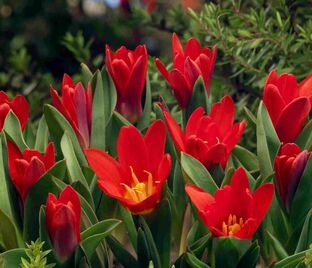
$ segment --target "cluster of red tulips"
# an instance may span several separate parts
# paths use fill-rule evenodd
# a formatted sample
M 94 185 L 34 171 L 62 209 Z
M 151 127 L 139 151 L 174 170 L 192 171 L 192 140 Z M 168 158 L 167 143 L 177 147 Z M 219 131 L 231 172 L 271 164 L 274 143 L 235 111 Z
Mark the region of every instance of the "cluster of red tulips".
M 107 45 L 105 66 L 93 74 L 82 64 L 81 81 L 76 83 L 69 75 L 64 75 L 60 94 L 51 86 L 50 92 L 53 105 L 46 104 L 35 135 L 32 123 L 28 123 L 29 109 L 26 99 L 20 95 L 10 99 L 4 92 L 0 92 L 0 153 L 0 180 L 3 195 L 0 199 L 0 218 L 12 232 L 9 239 L 4 228 L 0 228 L 3 252 L 0 256 L 0 263 L 20 266 L 21 258 L 27 258 L 24 243 L 40 239 L 45 242 L 44 247 L 52 250 L 46 259 L 60 267 L 110 267 L 121 264 L 125 267 L 252 267 L 257 265 L 281 267 L 304 267 L 310 263 L 309 247 L 312 243 L 311 192 L 312 162 L 309 151 L 312 145 L 312 124 L 308 117 L 312 107 L 312 75 L 298 83 L 294 74 L 279 74 L 273 69 L 268 75 L 257 115 L 250 112 L 247 119 L 235 123 L 235 104 L 229 95 L 212 105 L 210 99 L 210 83 L 216 58 L 216 48 L 202 47 L 195 38 L 190 38 L 183 48 L 177 35 L 172 35 L 172 69 L 168 70 L 159 59 L 155 61 L 157 68 L 168 83 L 180 109 L 168 107 L 165 102 L 152 102 L 151 89 L 148 77 L 148 55 L 145 46 L 139 46 L 133 51 L 123 46 L 114 53 Z M 252 152 L 238 145 L 247 123 L 252 125 L 257 141 L 257 152 Z

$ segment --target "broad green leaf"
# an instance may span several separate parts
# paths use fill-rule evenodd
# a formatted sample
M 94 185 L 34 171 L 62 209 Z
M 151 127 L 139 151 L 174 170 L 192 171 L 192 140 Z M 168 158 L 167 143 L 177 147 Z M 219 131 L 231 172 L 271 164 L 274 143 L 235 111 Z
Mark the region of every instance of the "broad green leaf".
M 250 247 L 251 245 L 250 241 L 246 240 L 242 240 L 232 237 L 226 237 L 222 238 L 217 238 L 213 239 L 213 244 L 212 248 L 213 252 L 213 262 L 212 266 L 214 267 L 231 268 L 236 268 L 238 264 L 240 259 L 246 252 Z
M 276 263 L 275 262 L 274 268 L 290 268 L 294 267 L 305 259 L 306 253 L 310 250 L 307 250 L 290 256 Z
M 50 133 L 55 143 L 56 148 L 59 153 L 60 156 L 61 154 L 61 147 L 60 149 L 61 140 L 65 132 L 66 132 L 68 136 L 71 141 L 73 147 L 78 161 L 81 166 L 87 166 L 88 164 L 75 133 L 69 122 L 67 121 L 63 115 L 56 110 L 57 109 L 52 106 L 47 104 L 44 107 L 44 113 L 45 117 L 49 130 Z
M 69 175 L 70 182 L 72 183 L 76 181 L 79 181 L 87 187 L 88 187 L 88 185 L 81 168 L 77 159 L 71 139 L 67 132 L 65 132 L 61 140 L 61 146 L 62 152 L 66 161 L 66 163 Z
M 267 232 L 267 233 L 271 241 L 271 244 L 274 250 L 275 254 L 277 258 L 277 260 L 280 260 L 285 258 L 289 256 L 288 255 L 282 244 L 280 242 L 275 236 L 268 231 Z
M 142 228 L 139 228 L 138 231 L 137 251 L 138 255 L 138 263 L 140 268 L 144 268 L 148 267 L 149 263 L 149 261 L 152 259 L 148 243 L 147 242 L 146 236 Z
M 39 122 L 38 129 L 36 134 L 35 149 L 41 152 L 45 152 L 46 147 L 48 143 L 49 134 L 48 127 L 46 123 L 45 118 L 46 117 L 42 116 Z
M 20 206 L 20 201 L 17 192 L 14 187 L 10 177 L 8 173 L 8 164 L 7 147 L 5 134 L 2 132 L 0 135 L 0 209 L 7 215 L 12 218 L 18 227 L 21 227 Z
M 161 267 L 169 267 L 170 260 L 171 244 L 171 228 L 172 224 L 171 219 L 172 218 L 170 205 L 168 199 L 163 199 L 154 212 L 147 215 L 145 217 L 148 223 L 156 246 L 158 251 L 161 265 Z
M 0 211 L 0 231 L 1 239 L 3 243 L 6 250 L 15 249 L 13 248 L 18 248 L 20 243 L 19 244 L 20 238 L 18 237 L 18 233 L 14 224 L 10 218 L 1 210 Z
M 143 130 L 149 126 L 150 125 L 151 117 L 150 119 L 151 115 L 152 100 L 150 83 L 148 73 L 147 72 L 146 85 L 145 101 L 144 108 L 142 116 L 137 125 L 137 127 L 139 130 Z
M 207 170 L 199 161 L 187 154 L 182 152 L 181 155 L 181 163 L 182 169 L 189 179 L 197 186 L 205 190 L 211 194 L 213 195 L 214 193 L 217 189 L 218 188 L 216 184 L 211 176 Z
M 206 112 L 208 112 L 209 106 L 209 101 L 208 96 L 204 82 L 201 76 L 199 76 L 194 85 L 191 98 L 187 107 L 186 108 L 185 112 L 186 118 L 185 118 L 187 122 L 187 120 L 195 109 L 201 106 L 202 107 L 203 107 Z
M 102 76 L 100 71 L 97 71 L 94 76 L 95 82 L 95 86 L 93 98 L 92 111 L 92 118 L 91 141 L 91 146 L 94 147 L 104 150 L 105 150 L 106 123 L 105 104 L 105 100 L 104 91 L 106 90 L 103 85 L 103 81 Z
M 258 260 L 260 256 L 260 246 L 259 246 L 257 241 L 255 241 L 242 257 L 239 262 L 238 267 L 243 268 L 252 268 L 256 267 Z
M 122 206 L 123 205 L 119 205 L 120 213 L 122 219 L 129 237 L 131 243 L 135 250 L 137 249 L 137 236 L 138 236 L 135 224 L 133 220 L 133 217 L 130 211 Z
M 82 79 L 82 83 L 83 83 L 86 88 L 88 83 L 91 80 L 93 75 L 89 68 L 86 64 L 82 63 L 81 62 L 80 68 L 81 66 Z
M 310 151 L 312 148 L 311 149 L 312 143 L 312 120 L 310 120 L 303 129 L 300 133 L 296 140 L 296 144 L 303 150 L 306 149 Z
M 298 226 L 302 225 L 307 214 L 312 207 L 312 198 L 311 191 L 312 183 L 311 179 L 312 169 L 312 157 L 310 156 L 308 160 L 305 168 L 303 173 L 301 177 L 292 201 L 291 203 L 290 210 L 290 218 L 292 226 Z
M 312 243 L 312 209 L 311 209 L 308 214 L 305 220 L 300 236 L 295 253 L 298 253 L 305 250 L 309 249 L 309 247 Z
M 89 258 L 90 258 L 95 251 L 97 247 L 103 239 L 111 233 L 121 222 L 122 221 L 111 219 L 107 219 L 109 220 L 104 220 L 92 226 L 88 229 L 81 233 L 81 238 L 82 240 L 81 245 L 84 250 L 84 251 Z
M 118 262 L 124 266 L 122 267 L 129 268 L 136 268 L 138 267 L 138 263 L 136 259 L 130 254 L 120 242 L 113 237 L 112 236 L 108 236 L 106 239 L 107 242 L 110 248 Z
M 233 154 L 240 162 L 244 167 L 246 169 L 250 172 L 255 171 L 259 169 L 257 156 L 253 154 L 253 153 L 242 147 L 238 145 L 236 145 L 232 152 L 232 156 Z
M 30 148 L 34 148 L 35 144 L 35 140 L 36 138 L 34 132 L 33 126 L 32 123 L 28 123 L 23 131 L 23 136 L 25 144 Z
M 189 253 L 186 253 L 186 260 L 188 264 L 189 264 L 191 268 L 208 268 L 211 266 L 209 266 L 200 260 L 195 256 Z
M 149 227 L 143 217 L 139 217 L 140 223 L 143 229 L 146 240 L 151 259 L 149 260 L 152 260 L 155 268 L 159 268 L 161 267 L 161 263 L 159 253 L 155 243 L 155 241 L 153 238 L 153 236 Z M 139 249 L 139 241 L 138 244 L 138 252 L 140 252 Z M 140 238 L 140 234 L 138 237 L 138 241 Z
M 273 174 L 273 170 L 274 160 L 279 150 L 280 142 L 274 128 L 266 108 L 262 101 L 259 106 L 257 117 L 257 152 L 259 163 L 260 172 L 263 177 L 267 177 Z
M 4 123 L 3 129 L 10 139 L 17 145 L 20 150 L 21 151 L 25 151 L 23 150 L 27 148 L 27 146 L 24 140 L 21 128 L 19 121 L 13 111 L 11 110 L 7 115 L 5 120 Z
M 21 262 L 21 258 L 29 259 L 28 258 L 26 254 L 25 249 L 17 248 L 19 249 L 13 249 L 0 254 L 0 267 L 7 268 L 20 267 Z
M 54 193 L 52 194 L 59 195 L 60 189 L 56 184 L 52 176 L 47 173 L 41 177 L 29 191 L 25 202 L 24 209 L 24 227 L 23 234 L 25 242 L 35 241 L 39 236 L 39 213 L 41 205 L 46 204 L 47 197 L 49 193 Z

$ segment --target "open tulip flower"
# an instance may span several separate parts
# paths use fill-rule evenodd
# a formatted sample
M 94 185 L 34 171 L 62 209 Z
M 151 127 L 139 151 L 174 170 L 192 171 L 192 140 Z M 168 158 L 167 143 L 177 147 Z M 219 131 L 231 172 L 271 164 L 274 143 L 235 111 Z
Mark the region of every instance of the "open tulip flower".
M 173 32 L 172 39 L 172 48 L 173 66 L 173 70 L 169 72 L 160 60 L 156 58 L 156 64 L 159 71 L 171 86 L 174 94 L 180 106 L 183 108 L 187 106 L 192 95 L 194 85 L 199 76 L 201 76 L 204 82 L 208 94 L 209 94 L 210 82 L 211 76 L 214 68 L 214 64 L 216 56 L 216 46 L 214 46 L 212 50 L 207 47 L 201 47 L 199 42 L 195 38 L 191 38 L 188 40 L 184 50 L 177 35 Z
M 122 128 L 118 137 L 117 147 L 118 155 L 118 162 L 108 154 L 97 149 L 87 149 L 86 154 L 89 164 L 99 178 L 98 183 L 99 187 L 108 195 L 119 200 L 123 206 L 127 208 L 134 214 L 145 214 L 151 212 L 160 200 L 162 188 L 169 174 L 171 166 L 171 159 L 169 155 L 164 153 L 166 134 L 164 123 L 157 119 L 148 129 L 144 137 L 141 134 L 135 127 L 131 126 Z
M 55 152 L 53 143 L 49 143 L 44 154 L 42 154 L 36 150 L 32 149 L 25 149 L 22 153 L 18 148 L 13 142 L 9 141 L 7 143 L 8 147 L 8 151 L 9 173 L 13 184 L 20 195 L 24 203 L 29 191 L 35 183 L 39 180 L 42 175 L 54 165 L 55 161 Z
M 61 193 L 58 200 L 55 195 L 50 193 L 48 196 L 46 204 L 46 220 L 47 228 L 49 235 L 51 241 L 55 251 L 62 262 L 66 261 L 72 254 L 80 241 L 80 229 L 81 209 L 80 200 L 78 195 L 74 189 L 70 186 L 66 186 L 66 187 Z
M 117 111 L 132 123 L 136 123 L 142 114 L 142 96 L 145 86 L 146 79 L 148 58 L 147 55 L 146 46 L 138 45 L 134 51 L 129 50 L 123 46 L 113 53 L 108 45 L 106 47 L 106 67 L 114 82 L 117 92 Z
M 25 97 L 19 95 L 17 96 L 12 100 L 10 100 L 6 93 L 2 91 L 0 91 L 0 131 L 2 131 L 5 120 L 6 117 L 10 110 L 12 110 L 17 117 L 20 123 L 22 130 L 25 128 L 29 115 L 29 105 Z
M 312 76 L 308 76 L 305 80 L 298 84 L 295 75 L 284 73 L 278 76 L 275 70 L 272 70 L 267 78 L 264 89 L 263 100 L 279 138 L 282 142 L 287 143 L 294 142 L 301 130 L 304 123 L 311 109 L 312 87 Z
M 247 176 L 243 168 L 238 168 L 232 176 L 230 185 L 225 186 L 215 192 L 214 196 L 193 185 L 186 185 L 185 189 L 192 202 L 198 210 L 201 219 L 209 229 L 211 232 L 213 237 L 226 237 L 233 236 L 242 239 L 251 239 L 261 223 L 269 208 L 274 194 L 274 187 L 272 183 L 267 183 L 263 184 L 253 192 L 251 192 Z
M 182 130 L 170 114 L 169 112 L 164 110 L 164 117 L 170 134 L 178 150 L 189 154 L 201 162 L 208 169 L 214 164 L 219 164 L 223 167 L 225 167 L 231 152 L 240 139 L 242 135 L 246 125 L 245 121 L 234 124 L 234 119 L 235 109 L 233 101 L 230 96 L 225 96 L 221 101 L 214 104 L 209 115 L 204 115 L 204 109 L 201 107 L 197 108 L 191 115 L 188 121 L 184 133 Z
M 71 78 L 66 73 L 63 78 L 62 85 L 62 91 L 61 89 L 62 96 L 60 97 L 55 89 L 51 86 L 50 92 L 52 99 L 53 104 L 58 111 L 67 119 L 73 128 L 77 136 L 80 143 L 83 148 L 88 148 L 90 141 L 91 122 L 92 114 L 92 92 L 91 85 L 89 82 L 87 92 L 81 82 L 75 84 Z
M 293 143 L 282 145 L 279 153 L 275 159 L 275 176 L 278 188 L 279 194 L 285 208 L 289 209 L 292 200 L 295 193 L 301 177 L 308 161 L 309 153 L 307 150 L 301 150 L 300 147 Z

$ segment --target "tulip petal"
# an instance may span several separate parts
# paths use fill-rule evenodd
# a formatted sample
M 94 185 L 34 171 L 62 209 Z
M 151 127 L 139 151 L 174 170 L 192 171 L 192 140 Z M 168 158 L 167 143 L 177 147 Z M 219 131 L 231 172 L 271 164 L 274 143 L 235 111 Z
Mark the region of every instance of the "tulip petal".
M 279 117 L 276 124 L 276 131 L 281 141 L 285 143 L 294 141 L 299 133 L 302 127 L 304 122 L 308 115 L 310 111 L 310 104 L 309 100 L 305 97 L 301 97 L 296 99 L 284 108 Z
M 188 120 L 186 127 L 185 133 L 186 137 L 188 136 L 197 134 L 197 131 L 199 127 L 199 122 L 201 118 L 202 118 L 204 114 L 204 110 L 203 107 L 198 107 L 197 109 L 193 111 Z
M 273 197 L 274 193 L 274 185 L 271 183 L 264 183 L 266 184 L 262 184 L 259 188 L 257 188 L 253 194 L 254 204 L 254 217 L 256 220 L 256 224 L 255 228 L 256 230 L 264 218 L 267 212 L 270 207 Z
M 190 38 L 187 42 L 185 48 L 185 54 L 186 58 L 187 56 L 191 58 L 192 60 L 196 60 L 196 59 L 200 52 L 201 48 L 201 47 L 197 39 L 195 38 Z
M 179 104 L 183 109 L 187 106 L 192 94 L 192 90 L 193 88 L 191 84 L 187 81 L 179 69 L 174 69 L 170 74 L 170 79 L 172 88 L 175 96 Z
M 98 149 L 93 148 L 91 149 L 86 149 L 85 151 L 86 157 L 90 166 L 95 173 L 98 177 L 105 180 L 106 181 L 110 181 L 115 182 L 118 184 L 120 184 L 124 178 L 121 178 L 121 175 L 119 170 L 120 166 L 118 162 L 108 154 Z
M 28 120 L 29 114 L 29 105 L 25 97 L 21 96 L 16 96 L 13 100 L 11 106 L 13 111 L 16 115 L 18 118 L 20 122 L 22 130 L 24 129 Z
M 174 58 L 175 54 L 181 54 L 183 55 L 184 53 L 183 48 L 179 39 L 179 38 L 176 33 L 173 33 L 172 36 L 172 54 Z
M 53 143 L 51 141 L 47 146 L 46 151 L 43 157 L 44 161 L 43 159 L 46 169 L 49 170 L 55 163 L 55 148 Z
M 165 148 L 166 135 L 166 131 L 164 123 L 160 120 L 157 120 L 153 122 L 153 123 L 148 129 L 144 137 L 144 139 L 149 159 L 149 164 L 151 168 L 151 173 L 155 174 L 163 157 Z
M 300 96 L 304 96 L 309 97 L 311 105 L 312 105 L 311 99 L 312 97 L 312 74 L 310 74 L 300 83 L 299 88 L 299 94 Z
M 158 70 L 164 77 L 167 81 L 170 85 L 171 84 L 168 70 L 166 68 L 162 62 L 161 62 L 159 58 L 156 58 L 155 63 Z
M 191 200 L 192 202 L 199 211 L 206 211 L 212 203 L 215 203 L 215 200 L 213 196 L 212 196 L 207 192 L 206 192 L 202 189 L 194 185 L 187 184 L 185 187 L 185 191 Z
M 174 142 L 176 147 L 181 151 L 185 151 L 185 147 L 184 134 L 182 131 L 182 130 L 175 120 L 168 111 L 163 110 L 164 118 L 170 135 Z

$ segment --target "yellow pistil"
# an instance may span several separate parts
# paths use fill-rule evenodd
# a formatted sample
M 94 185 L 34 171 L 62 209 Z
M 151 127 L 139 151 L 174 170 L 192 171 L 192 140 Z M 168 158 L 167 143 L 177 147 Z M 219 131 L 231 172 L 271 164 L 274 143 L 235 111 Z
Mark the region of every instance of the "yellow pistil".
M 130 166 L 132 181 L 132 182 L 131 186 L 121 183 L 121 185 L 125 187 L 125 192 L 124 197 L 138 203 L 144 200 L 150 196 L 151 196 L 154 191 L 154 188 L 153 177 L 151 173 L 145 170 L 144 171 L 147 175 L 147 180 L 142 182 L 140 182 L 133 170 L 132 166 Z
M 225 236 L 232 236 L 242 229 L 244 225 L 244 221 L 242 217 L 238 218 L 240 219 L 238 220 L 236 215 L 234 214 L 230 214 L 228 218 L 227 224 L 224 220 L 222 224 L 222 231 Z

